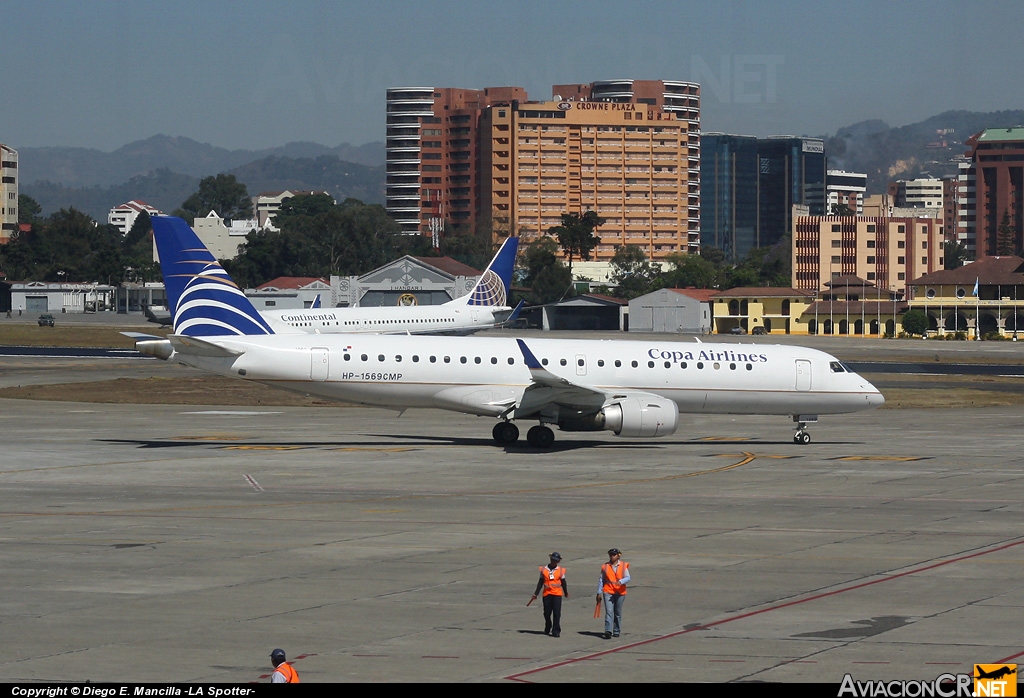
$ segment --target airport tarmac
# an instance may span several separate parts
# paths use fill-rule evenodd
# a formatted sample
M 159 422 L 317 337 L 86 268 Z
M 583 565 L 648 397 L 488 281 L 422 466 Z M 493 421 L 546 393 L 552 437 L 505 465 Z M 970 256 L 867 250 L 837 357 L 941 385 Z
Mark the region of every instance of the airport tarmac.
M 366 408 L 248 408 L 117 405 L 1 400 L 3 457 L 0 466 L 0 623 L 6 643 L 0 661 L 0 681 L 267 682 L 270 649 L 284 647 L 305 681 L 823 681 L 933 678 L 943 673 L 970 672 L 973 664 L 1012 661 L 1024 651 L 1019 629 L 1024 598 L 1024 482 L 1019 407 L 966 410 L 883 410 L 821 419 L 808 446 L 795 446 L 787 418 L 684 415 L 677 435 L 659 440 L 624 440 L 607 433 L 557 435 L 550 453 L 492 445 L 489 420 L 435 411 L 390 412 Z M 635 578 L 624 606 L 624 637 L 606 641 L 593 614 L 599 568 L 611 546 L 621 547 Z M 540 605 L 525 606 L 551 551 L 562 553 L 571 595 L 563 607 L 561 638 L 544 637 Z M 47 380 L 48 372 L 28 361 L 6 380 Z

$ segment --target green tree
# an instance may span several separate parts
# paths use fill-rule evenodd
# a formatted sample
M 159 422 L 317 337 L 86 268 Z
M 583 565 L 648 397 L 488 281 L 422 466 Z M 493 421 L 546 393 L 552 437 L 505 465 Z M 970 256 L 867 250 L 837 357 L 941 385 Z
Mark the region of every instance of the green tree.
M 523 275 L 522 283 L 530 289 L 525 299 L 532 304 L 540 304 L 558 301 L 568 294 L 572 295 L 572 276 L 565 264 L 559 259 L 559 246 L 552 237 L 544 236 L 529 245 L 520 257 Z
M 693 287 L 698 288 L 715 288 L 719 286 L 721 275 L 718 268 L 711 262 L 700 255 L 677 252 L 667 257 L 666 261 L 672 264 L 674 268 L 664 274 L 665 285 L 679 288 Z
M 153 260 L 152 226 L 150 216 L 147 211 L 142 211 L 137 217 L 132 227 L 124 237 L 121 243 L 121 254 L 125 269 L 126 277 L 131 276 L 141 281 L 160 281 L 160 265 Z
M 1009 256 L 1014 254 L 1018 251 L 1017 240 L 1017 232 L 1012 224 L 1008 210 L 1004 210 L 1004 214 L 997 230 L 996 251 L 996 256 Z
M 273 221 L 277 228 L 288 224 L 288 220 L 295 216 L 302 217 L 316 216 L 330 211 L 335 205 L 334 199 L 327 194 L 320 193 L 316 194 L 301 194 L 284 199 Z
M 39 219 L 28 232 L 16 234 L 0 253 L 0 263 L 10 278 L 44 281 L 97 281 L 116 284 L 123 280 L 124 266 L 121 254 L 121 234 L 114 226 L 97 224 L 92 218 L 77 209 L 62 209 L 44 219 Z
M 561 215 L 562 223 L 549 229 L 548 234 L 558 239 L 559 244 L 569 261 L 568 268 L 571 276 L 573 257 L 589 262 L 593 249 L 600 243 L 600 239 L 594 234 L 594 230 L 605 222 L 595 211 L 589 210 L 582 214 L 565 213 Z
M 926 314 L 922 310 L 913 309 L 907 311 L 902 318 L 902 325 L 903 331 L 911 335 L 924 335 L 929 326 L 929 320 Z
M 944 252 L 943 261 L 944 269 L 951 270 L 962 267 L 965 261 L 970 259 L 970 254 L 965 245 L 954 240 L 944 242 Z
M 355 199 L 348 199 L 341 203 L 322 210 L 318 204 L 301 215 L 294 210 L 278 219 L 281 231 L 258 231 L 250 232 L 236 259 L 224 261 L 225 267 L 237 282 L 246 286 L 254 286 L 279 276 L 320 276 L 360 274 L 387 263 L 410 251 L 423 251 L 421 236 L 402 236 L 397 225 L 380 205 L 367 205 Z
M 212 209 L 222 218 L 228 220 L 249 218 L 253 216 L 252 204 L 244 184 L 237 181 L 235 175 L 220 174 L 206 177 L 201 180 L 197 191 L 183 202 L 181 207 L 173 213 L 194 224 L 194 218 L 207 216 Z
M 19 194 L 18 199 L 18 222 L 22 224 L 35 224 L 42 212 L 42 207 L 31 197 L 23 194 Z
M 631 299 L 661 288 L 663 284 L 660 277 L 662 265 L 649 262 L 642 248 L 634 245 L 621 245 L 617 249 L 610 262 L 611 270 L 611 280 L 618 285 L 615 295 L 622 298 Z

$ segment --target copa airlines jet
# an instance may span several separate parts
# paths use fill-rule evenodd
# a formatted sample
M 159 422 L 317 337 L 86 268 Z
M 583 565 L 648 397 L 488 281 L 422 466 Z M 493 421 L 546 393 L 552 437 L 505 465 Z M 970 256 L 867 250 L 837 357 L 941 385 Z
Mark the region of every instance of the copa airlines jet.
M 440 305 L 401 307 L 342 308 L 262 311 L 261 314 L 275 332 L 284 333 L 296 330 L 314 334 L 361 333 L 392 334 L 396 333 L 417 334 L 468 334 L 487 328 L 492 328 L 514 318 L 518 311 L 508 306 L 509 291 L 517 252 L 518 237 L 508 237 L 470 293 Z
M 536 421 L 526 437 L 531 446 L 545 448 L 553 444 L 552 424 L 567 432 L 608 430 L 621 437 L 654 437 L 672 435 L 679 426 L 679 413 L 708 413 L 790 415 L 797 425 L 794 441 L 806 444 L 811 440 L 804 426 L 821 415 L 855 412 L 881 405 L 885 401 L 876 388 L 827 353 L 800 347 L 739 344 L 676 343 L 656 341 L 614 341 L 339 334 L 276 334 L 181 218 L 153 217 L 153 225 L 169 296 L 175 309 L 174 333 L 167 339 L 136 335 L 138 350 L 218 374 L 343 401 L 394 408 L 429 407 L 497 418 L 492 434 L 496 442 L 509 445 L 520 437 L 515 421 Z

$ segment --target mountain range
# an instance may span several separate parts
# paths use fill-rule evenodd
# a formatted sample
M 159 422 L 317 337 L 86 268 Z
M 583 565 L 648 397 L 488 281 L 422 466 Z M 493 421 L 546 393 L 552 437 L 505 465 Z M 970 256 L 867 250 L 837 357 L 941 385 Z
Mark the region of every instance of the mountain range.
M 380 141 L 357 146 L 345 144 L 332 148 L 309 142 L 298 142 L 260 151 L 228 150 L 186 138 L 160 135 L 129 144 L 109 153 L 83 148 L 25 148 L 18 150 L 22 177 L 20 192 L 35 199 L 47 215 L 61 208 L 74 207 L 101 221 L 106 221 L 109 208 L 132 199 L 139 199 L 166 212 L 171 212 L 196 190 L 202 177 L 223 172 L 234 175 L 246 185 L 250 194 L 288 189 L 329 191 L 338 201 L 351 197 L 370 203 L 384 203 L 384 145 Z
M 158 135 L 109 152 L 80 148 L 48 147 L 19 149 L 20 191 L 38 201 L 45 215 L 71 205 L 104 222 L 110 208 L 131 199 L 141 199 L 166 212 L 172 211 L 197 189 L 200 178 L 223 172 L 233 174 L 253 193 L 288 189 L 327 190 L 339 201 L 351 197 L 370 203 L 385 203 L 385 144 L 379 141 L 359 146 L 343 144 L 333 148 L 310 142 L 297 142 L 262 150 L 228 150 L 183 137 Z M 965 152 L 964 140 L 983 129 L 1024 125 L 1024 109 L 993 112 L 949 111 L 910 125 L 894 128 L 879 120 L 865 121 L 839 129 L 834 135 L 824 137 L 828 168 L 868 174 L 868 194 L 885 192 L 889 181 L 927 176 L 941 177 L 957 174 L 957 160 Z
M 885 193 L 889 181 L 929 177 L 940 178 L 957 174 L 957 160 L 968 150 L 963 141 L 984 129 L 1024 125 L 1024 110 L 1006 110 L 994 112 L 948 111 L 916 123 L 894 128 L 879 120 L 865 121 L 839 129 L 835 135 L 825 137 L 825 151 L 830 169 L 839 169 L 868 174 L 868 194 Z

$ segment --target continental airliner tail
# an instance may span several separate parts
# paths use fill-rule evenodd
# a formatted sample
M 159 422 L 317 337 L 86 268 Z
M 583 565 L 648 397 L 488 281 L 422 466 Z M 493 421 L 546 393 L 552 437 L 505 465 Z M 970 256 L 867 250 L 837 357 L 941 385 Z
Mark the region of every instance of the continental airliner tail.
M 447 305 L 492 306 L 500 307 L 508 305 L 512 278 L 519 241 L 519 237 L 508 237 L 504 242 L 470 293 L 447 303 Z

